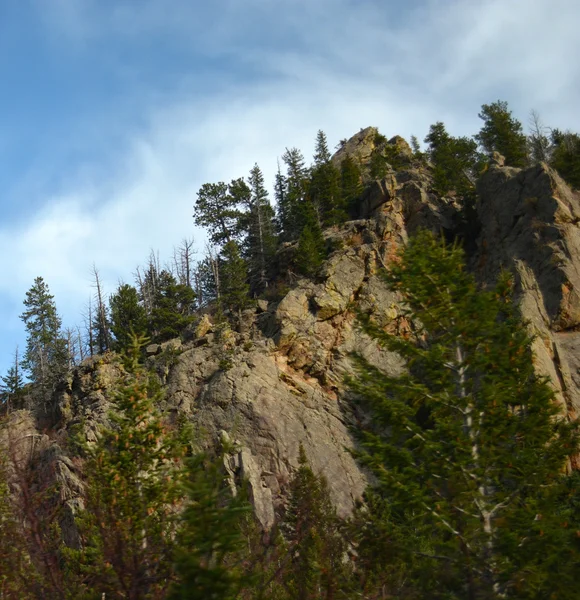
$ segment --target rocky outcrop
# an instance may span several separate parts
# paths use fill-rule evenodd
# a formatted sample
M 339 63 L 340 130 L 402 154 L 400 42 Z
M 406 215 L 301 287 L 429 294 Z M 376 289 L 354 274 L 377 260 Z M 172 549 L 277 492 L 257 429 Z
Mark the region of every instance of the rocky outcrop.
M 481 280 L 494 282 L 502 268 L 514 272 L 521 311 L 537 337 L 534 345 L 536 365 L 539 372 L 550 377 L 565 412 L 571 418 L 576 418 L 580 407 L 580 390 L 578 377 L 580 336 L 580 194 L 571 190 L 554 171 L 544 164 L 523 170 L 503 166 L 502 158 L 498 156 L 478 183 L 478 201 L 477 210 L 481 226 L 477 253 L 473 261 L 473 266 Z
M 155 369 L 165 389 L 164 408 L 195 423 L 203 445 L 228 444 L 223 466 L 232 481 L 247 481 L 257 517 L 267 529 L 284 502 L 290 478 L 297 465 L 299 444 L 303 445 L 314 470 L 327 476 L 332 497 L 341 515 L 348 514 L 368 481 L 349 451 L 356 445 L 349 428 L 358 420 L 345 396 L 344 376 L 352 373 L 351 353 L 357 352 L 392 375 L 402 370 L 400 357 L 381 348 L 357 327 L 356 311 L 368 313 L 386 329 L 396 334 L 408 329 L 398 296 L 386 287 L 379 273 L 417 228 L 425 227 L 453 235 L 459 209 L 452 198 L 440 198 L 432 192 L 429 169 L 413 164 L 409 148 L 401 137 L 386 142 L 408 161 L 367 187 L 360 204 L 359 219 L 324 233 L 328 243 L 334 250 L 315 279 L 293 279 L 283 299 L 257 302 L 256 308 L 244 312 L 237 331 L 214 324 L 206 314 L 179 339 L 148 348 L 148 364 Z M 526 170 L 508 168 L 497 155 L 478 185 L 478 215 L 480 231 L 470 263 L 481 282 L 492 284 L 503 267 L 515 273 L 519 303 L 536 335 L 535 358 L 538 371 L 551 377 L 565 416 L 575 419 L 580 405 L 580 199 L 545 164 Z M 65 437 L 72 426 L 82 424 L 88 440 L 94 439 L 97 424 L 105 420 L 113 391 L 124 370 L 113 354 L 86 360 L 57 391 L 49 427 Z M 74 467 L 55 440 L 46 439 L 43 452 L 60 476 L 71 515 L 81 494 Z M 368 162 L 377 142 L 377 130 L 369 127 L 351 138 L 333 158 L 339 162 L 347 153 Z M 292 252 L 290 244 L 281 253 Z

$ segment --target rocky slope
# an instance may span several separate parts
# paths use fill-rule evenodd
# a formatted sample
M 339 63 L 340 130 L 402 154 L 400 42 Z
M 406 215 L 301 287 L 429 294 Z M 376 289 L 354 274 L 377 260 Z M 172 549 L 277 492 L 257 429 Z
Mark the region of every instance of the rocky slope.
M 361 201 L 359 219 L 326 234 L 335 249 L 315 281 L 298 279 L 280 301 L 259 301 L 257 309 L 246 312 L 238 331 L 215 327 L 207 316 L 182 339 L 149 348 L 149 361 L 164 382 L 166 408 L 195 422 L 209 445 L 228 437 L 238 448 L 224 462 L 233 479 L 247 478 L 257 516 L 264 527 L 269 527 L 282 503 L 289 479 L 297 464 L 299 443 L 303 445 L 315 471 L 326 474 L 339 513 L 347 514 L 366 486 L 366 478 L 348 451 L 354 444 L 349 428 L 360 416 L 352 412 L 343 383 L 344 375 L 352 372 L 349 354 L 355 350 L 390 373 L 398 373 L 402 366 L 399 357 L 381 349 L 356 327 L 356 310 L 369 312 L 394 334 L 408 326 L 401 312 L 399 297 L 387 289 L 379 275 L 380 266 L 388 261 L 418 226 L 453 234 L 459 212 L 452 198 L 440 198 L 431 192 L 429 170 L 413 163 L 408 145 L 399 137 L 388 141 L 406 157 L 406 166 L 369 185 Z M 575 419 L 580 406 L 580 200 L 545 164 L 522 171 L 504 166 L 498 156 L 478 183 L 479 234 L 469 263 L 482 283 L 493 283 L 502 267 L 514 272 L 521 307 L 537 337 L 535 343 L 537 370 L 551 377 L 565 418 Z M 82 422 L 89 440 L 107 411 L 110 392 L 121 371 L 114 354 L 89 360 L 75 370 L 58 391 L 42 425 L 51 435 L 40 435 L 29 418 L 21 413 L 13 415 L 38 442 L 31 452 L 51 464 L 51 470 L 65 482 L 62 500 L 74 511 L 80 488 L 73 463 L 59 446 L 72 426 Z M 374 133 L 372 128 L 359 132 L 338 153 L 351 152 L 359 161 L 371 155 Z

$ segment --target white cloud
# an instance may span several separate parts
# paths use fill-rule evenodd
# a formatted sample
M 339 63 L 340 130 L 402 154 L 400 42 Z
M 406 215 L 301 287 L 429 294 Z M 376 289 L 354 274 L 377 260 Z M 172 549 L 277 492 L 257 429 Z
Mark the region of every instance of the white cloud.
M 122 158 L 113 168 L 107 163 L 76 165 L 61 189 L 40 198 L 43 209 L 22 222 L 0 225 L 0 254 L 11 259 L 0 262 L 0 296 L 12 305 L 21 299 L 35 276 L 44 275 L 69 323 L 76 319 L 90 291 L 90 267 L 95 261 L 110 292 L 119 278 L 130 280 L 134 268 L 154 247 L 166 258 L 183 236 L 203 237 L 193 229 L 192 208 L 197 190 L 202 183 L 242 176 L 258 161 L 270 181 L 285 146 L 298 146 L 309 160 L 317 128 L 325 129 L 332 145 L 366 125 L 377 125 L 388 135 L 425 135 L 431 123 L 443 119 L 454 134 L 471 134 L 478 128 L 477 113 L 481 104 L 503 97 L 521 112 L 536 107 L 546 123 L 580 129 L 579 102 L 580 85 L 573 57 L 579 54 L 580 42 L 573 28 L 580 20 L 580 5 L 574 0 L 465 0 L 424 2 L 393 28 L 380 2 L 353 3 L 346 0 L 278 3 L 256 0 L 242 4 L 232 1 L 219 3 L 224 10 L 219 28 L 206 28 L 198 21 L 188 24 L 192 3 L 176 2 L 174 12 L 167 11 L 165 1 L 148 0 L 141 11 L 129 10 L 135 4 L 121 1 L 111 13 L 99 10 L 95 1 L 56 0 L 51 4 L 52 26 L 67 29 L 85 44 L 100 35 L 140 35 L 176 32 L 197 47 L 207 43 L 225 53 L 244 50 L 240 64 L 252 65 L 255 74 L 243 86 L 221 84 L 219 93 L 210 88 L 201 96 L 189 88 L 192 75 L 184 70 L 183 83 L 174 97 L 167 91 L 139 107 L 147 126 L 118 136 L 119 123 L 114 124 L 116 138 L 123 140 L 115 153 Z M 296 35 L 296 48 L 278 47 L 272 38 L 264 48 L 247 41 L 268 25 Z M 86 138 L 84 144 L 100 144 L 96 139 Z

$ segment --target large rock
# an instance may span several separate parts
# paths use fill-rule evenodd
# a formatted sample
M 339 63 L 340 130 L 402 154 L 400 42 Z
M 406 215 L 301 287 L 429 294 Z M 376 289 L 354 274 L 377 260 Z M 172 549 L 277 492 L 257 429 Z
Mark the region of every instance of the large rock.
M 477 253 L 473 260 L 473 266 L 480 278 L 490 283 L 495 282 L 501 269 L 510 269 L 516 277 L 518 299 L 522 313 L 537 337 L 534 343 L 536 367 L 539 372 L 550 377 L 564 411 L 571 418 L 575 418 L 580 408 L 580 389 L 577 375 L 579 343 L 576 331 L 580 326 L 580 195 L 570 189 L 554 171 L 544 164 L 523 170 L 502 166 L 503 162 L 498 155 L 478 184 L 478 214 L 481 226 Z

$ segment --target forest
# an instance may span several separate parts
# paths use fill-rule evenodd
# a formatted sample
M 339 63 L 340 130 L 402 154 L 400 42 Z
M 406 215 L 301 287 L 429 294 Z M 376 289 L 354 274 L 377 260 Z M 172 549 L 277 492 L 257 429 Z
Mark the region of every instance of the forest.
M 580 134 L 548 128 L 533 111 L 526 131 L 503 100 L 481 106 L 481 130 L 472 137 L 453 137 L 441 121 L 431 125 L 422 145 L 416 140 L 389 139 L 374 129 L 371 154 L 364 162 L 348 151 L 346 139 L 332 153 L 324 132 L 318 131 L 311 165 L 298 148 L 285 149 L 270 193 L 258 164 L 244 178 L 201 185 L 193 204 L 193 222 L 206 229 L 208 242 L 201 258 L 192 239 L 182 240 L 164 266 L 155 252 L 136 270 L 134 283 L 121 283 L 110 295 L 104 290 L 97 266 L 93 266 L 94 290 L 81 326 L 65 329 L 49 285 L 40 275 L 26 294 L 22 316 L 27 341 L 0 382 L 0 598 L 238 599 L 242 600 L 407 599 L 576 598 L 580 556 L 580 476 L 571 468 L 580 446 L 577 423 L 562 418 L 549 380 L 535 373 L 531 335 L 514 299 L 514 280 L 508 271 L 501 273 L 494 287 L 482 287 L 469 270 L 470 243 L 477 229 L 477 182 L 493 162 L 520 170 L 545 162 L 574 190 L 580 189 Z M 415 170 L 428 176 L 432 193 L 458 208 L 451 237 L 420 229 L 381 271 L 384 282 L 401 296 L 411 328 L 402 336 L 391 333 L 360 311 L 356 325 L 381 347 L 397 353 L 406 364 L 403 375 L 390 376 L 356 353 L 352 357 L 355 373 L 343 382 L 349 401 L 369 418 L 351 426 L 357 442 L 353 455 L 369 475 L 369 487 L 348 519 L 337 515 L 325 477 L 312 469 L 304 447 L 299 447 L 298 466 L 287 486 L 287 501 L 270 531 L 261 530 L 243 481 L 227 484 L 223 459 L 236 443 L 226 438 L 211 452 L 202 444 L 203 432 L 159 408 L 164 386 L 146 364 L 146 347 L 175 339 L 196 328 L 205 314 L 223 331 L 239 327 L 245 313 L 262 300 L 277 303 L 300 278 L 316 281 L 324 262 L 338 249 L 331 232 L 360 217 L 360 204 L 372 183 L 400 170 Z M 25 460 L 23 442 L 11 433 L 10 419 L 20 411 L 46 411 L 61 381 L 80 363 L 113 353 L 122 369 L 110 411 L 93 440 L 88 440 L 81 425 L 66 438 L 66 448 L 82 475 L 82 497 L 75 519 L 77 538 L 65 541 L 59 527 L 58 483 L 46 486 L 39 469 Z

